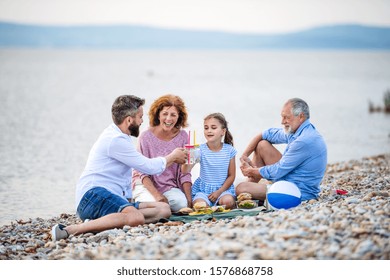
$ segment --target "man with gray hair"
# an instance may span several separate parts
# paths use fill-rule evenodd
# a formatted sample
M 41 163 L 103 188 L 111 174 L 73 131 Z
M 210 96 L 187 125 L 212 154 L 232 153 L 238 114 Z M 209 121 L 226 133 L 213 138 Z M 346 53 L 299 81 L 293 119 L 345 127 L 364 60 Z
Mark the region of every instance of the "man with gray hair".
M 311 123 L 310 118 L 309 106 L 304 100 L 297 98 L 292 98 L 287 101 L 282 108 L 281 115 L 283 128 L 272 128 L 265 130 L 253 138 L 244 151 L 240 159 L 241 163 L 241 170 L 244 176 L 248 177 L 248 180 L 237 185 L 236 190 L 237 195 L 244 193 L 250 193 L 254 199 L 262 201 L 266 200 L 267 185 L 259 180 L 263 178 L 274 182 L 283 180 L 291 182 L 297 185 L 301 192 L 301 200 L 317 199 L 320 191 L 320 184 L 326 171 L 327 159 L 327 148 L 323 138 Z M 287 144 L 283 154 L 273 146 L 276 144 Z M 252 160 L 248 157 L 253 153 Z

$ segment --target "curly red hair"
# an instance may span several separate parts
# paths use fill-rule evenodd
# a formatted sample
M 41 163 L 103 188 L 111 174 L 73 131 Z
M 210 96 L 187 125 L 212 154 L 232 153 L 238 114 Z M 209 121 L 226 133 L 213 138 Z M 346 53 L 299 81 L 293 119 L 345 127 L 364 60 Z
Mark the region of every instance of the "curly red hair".
M 175 106 L 178 111 L 179 117 L 178 115 L 178 120 L 175 126 L 178 129 L 187 127 L 188 125 L 187 121 L 188 117 L 187 109 L 183 101 L 180 97 L 171 94 L 167 94 L 160 97 L 153 102 L 150 108 L 148 113 L 149 119 L 149 125 L 152 127 L 158 126 L 160 123 L 159 119 L 159 115 L 161 111 L 164 107 L 168 107 Z

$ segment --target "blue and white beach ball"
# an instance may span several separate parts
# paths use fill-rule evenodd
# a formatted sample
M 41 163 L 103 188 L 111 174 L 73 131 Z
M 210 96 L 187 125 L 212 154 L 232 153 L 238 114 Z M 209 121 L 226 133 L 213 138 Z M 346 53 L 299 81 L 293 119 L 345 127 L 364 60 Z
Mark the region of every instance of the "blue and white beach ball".
M 294 183 L 286 181 L 278 181 L 273 184 L 268 188 L 267 195 L 267 200 L 269 205 L 274 209 L 287 209 L 298 206 L 301 202 L 301 193 L 298 187 Z

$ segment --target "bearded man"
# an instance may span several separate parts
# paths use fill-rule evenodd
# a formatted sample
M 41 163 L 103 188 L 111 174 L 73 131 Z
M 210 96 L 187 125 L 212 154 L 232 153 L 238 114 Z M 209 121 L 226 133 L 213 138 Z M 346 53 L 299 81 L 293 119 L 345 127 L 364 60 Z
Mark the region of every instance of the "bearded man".
M 78 182 L 76 190 L 76 198 L 77 214 L 83 221 L 88 220 L 87 222 L 67 226 L 59 224 L 52 227 L 52 239 L 56 241 L 70 236 L 88 232 L 98 232 L 109 229 L 122 228 L 126 225 L 137 226 L 146 223 L 152 223 L 171 216 L 170 206 L 163 202 L 132 202 L 132 170 L 136 169 L 148 174 L 160 174 L 174 162 L 181 164 L 185 163 L 187 159 L 187 151 L 183 148 L 177 148 L 165 157 L 147 158 L 136 149 L 131 136 L 138 137 L 139 133 L 139 128 L 143 121 L 143 107 L 145 100 L 132 95 L 123 95 L 116 98 L 112 106 L 112 115 L 113 123 L 104 130 L 91 149 L 85 168 Z
M 320 184 L 326 171 L 327 161 L 327 148 L 323 138 L 310 121 L 310 113 L 308 104 L 303 100 L 299 98 L 292 98 L 287 101 L 282 108 L 281 115 L 283 128 L 270 128 L 265 130 L 253 138 L 248 145 L 240 158 L 241 165 L 240 167 L 244 176 L 248 177 L 248 180 L 237 185 L 236 190 L 237 195 L 244 193 L 250 193 L 254 199 L 265 201 L 268 181 L 274 182 L 283 180 L 291 182 L 297 185 L 301 192 L 301 201 L 318 198 L 320 191 Z M 287 144 L 283 154 L 274 146 L 278 144 Z M 252 160 L 248 157 L 253 153 Z M 268 179 L 264 182 L 260 179 Z

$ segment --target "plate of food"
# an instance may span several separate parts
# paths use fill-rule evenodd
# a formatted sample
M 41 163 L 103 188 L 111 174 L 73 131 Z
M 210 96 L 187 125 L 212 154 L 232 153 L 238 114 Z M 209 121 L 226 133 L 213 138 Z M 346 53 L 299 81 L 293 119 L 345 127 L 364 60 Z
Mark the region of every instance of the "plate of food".
M 252 209 L 258 207 L 258 200 L 254 200 L 252 199 L 252 195 L 249 193 L 241 193 L 241 194 L 237 196 L 237 198 L 236 205 L 238 209 Z
M 193 205 L 193 208 L 186 207 L 179 210 L 179 211 L 173 214 L 178 215 L 191 215 L 189 216 L 198 215 L 202 215 L 216 213 L 222 213 L 231 211 L 228 209 L 226 209 L 225 205 L 221 205 L 211 206 L 211 207 L 204 202 L 198 202 Z
M 175 215 L 181 216 L 185 215 L 189 215 L 190 212 L 191 214 L 194 210 L 192 208 L 186 207 L 185 208 L 181 208 L 178 212 L 172 213 Z

